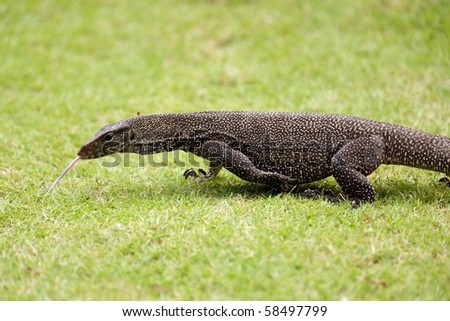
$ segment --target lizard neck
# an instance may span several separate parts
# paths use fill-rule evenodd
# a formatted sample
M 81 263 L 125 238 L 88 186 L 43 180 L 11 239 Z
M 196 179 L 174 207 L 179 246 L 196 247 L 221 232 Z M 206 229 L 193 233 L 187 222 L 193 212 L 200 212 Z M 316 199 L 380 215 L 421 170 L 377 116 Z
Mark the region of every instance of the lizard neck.
M 154 154 L 164 152 L 168 152 L 179 149 L 182 149 L 186 143 L 181 142 L 177 136 L 163 140 L 157 141 L 148 141 L 142 140 L 134 142 L 127 147 L 123 152 L 127 152 L 145 155 L 150 154 Z

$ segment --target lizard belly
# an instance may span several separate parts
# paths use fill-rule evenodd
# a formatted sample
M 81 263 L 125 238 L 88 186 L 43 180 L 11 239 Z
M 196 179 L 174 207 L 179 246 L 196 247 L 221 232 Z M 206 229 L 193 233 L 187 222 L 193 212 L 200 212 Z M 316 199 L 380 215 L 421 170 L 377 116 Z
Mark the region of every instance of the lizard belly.
M 317 141 L 311 140 L 302 144 L 296 143 L 285 142 L 275 145 L 268 145 L 254 149 L 250 148 L 243 151 L 255 165 L 258 168 L 265 171 L 279 173 L 297 179 L 299 184 L 316 181 L 327 177 L 331 175 L 331 158 L 328 154 L 326 148 Z
M 331 168 L 325 165 L 321 166 L 312 167 L 308 166 L 302 166 L 301 164 L 281 163 L 274 164 L 265 164 L 261 166 L 256 166 L 260 169 L 269 172 L 273 172 L 281 174 L 297 179 L 298 184 L 302 184 L 312 182 L 323 179 L 331 175 Z

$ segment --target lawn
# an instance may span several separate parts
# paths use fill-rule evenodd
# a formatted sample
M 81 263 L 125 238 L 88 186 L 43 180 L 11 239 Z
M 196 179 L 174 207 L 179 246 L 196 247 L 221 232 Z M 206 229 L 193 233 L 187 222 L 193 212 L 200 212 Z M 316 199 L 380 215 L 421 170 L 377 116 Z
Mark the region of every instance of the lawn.
M 1 151 L 0 176 L 0 300 L 431 300 L 450 300 L 450 189 L 438 183 L 443 174 L 403 167 L 382 166 L 370 178 L 379 194 L 378 201 L 353 211 L 348 203 L 333 204 L 322 200 L 303 199 L 297 194 L 278 194 L 265 187 L 248 183 L 223 170 L 214 181 L 198 185 L 183 178 L 182 173 L 189 165 L 179 167 L 177 157 L 186 162 L 189 155 L 168 153 L 168 166 L 140 166 L 137 155 L 129 155 L 129 166 L 105 167 L 102 160 L 81 161 L 48 196 L 45 190 L 75 156 L 80 146 L 103 125 L 140 113 L 197 111 L 204 110 L 260 110 L 332 112 L 397 123 L 450 137 L 450 25 L 448 1 L 363 1 L 109 1 L 3 0 L 0 5 L 0 125 Z M 311 186 L 339 191 L 337 184 L 330 178 Z

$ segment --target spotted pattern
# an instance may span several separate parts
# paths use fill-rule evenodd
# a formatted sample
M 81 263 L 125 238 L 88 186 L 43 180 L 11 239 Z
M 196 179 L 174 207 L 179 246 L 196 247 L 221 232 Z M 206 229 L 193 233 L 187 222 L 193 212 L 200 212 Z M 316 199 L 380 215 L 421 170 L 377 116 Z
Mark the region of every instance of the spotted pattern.
M 117 152 L 128 152 L 148 154 L 179 149 L 193 153 L 211 161 L 210 178 L 214 177 L 218 172 L 217 168 L 225 168 L 244 180 L 269 185 L 287 192 L 297 185 L 319 180 L 332 175 L 349 197 L 358 201 L 375 201 L 376 193 L 366 177 L 382 164 L 397 164 L 432 170 L 450 175 L 450 138 L 418 131 L 398 125 L 342 115 L 310 113 L 256 112 L 199 112 L 192 113 L 139 115 L 104 127 L 82 146 L 78 154 L 83 158 L 97 158 Z

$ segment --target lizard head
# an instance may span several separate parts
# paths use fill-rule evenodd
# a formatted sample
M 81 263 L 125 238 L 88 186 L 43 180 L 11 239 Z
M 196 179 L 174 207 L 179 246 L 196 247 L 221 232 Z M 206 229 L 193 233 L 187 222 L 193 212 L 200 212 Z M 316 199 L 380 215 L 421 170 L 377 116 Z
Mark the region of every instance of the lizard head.
M 169 151 L 173 149 L 177 140 L 179 130 L 177 125 L 174 125 L 174 121 L 166 121 L 173 116 L 158 114 L 143 116 L 138 115 L 137 117 L 127 119 L 102 127 L 97 133 L 81 146 L 77 156 L 67 167 L 48 189 L 47 193 L 51 191 L 53 188 L 80 159 L 92 159 L 101 157 L 116 153 L 125 152 L 131 152 L 143 154 L 157 153 L 163 151 Z
M 120 152 L 124 152 L 135 138 L 135 136 L 131 128 L 129 118 L 121 121 L 102 127 L 96 134 L 83 144 L 78 153 L 78 156 L 82 159 L 90 159 L 97 158 Z
M 98 158 L 116 153 L 129 152 L 143 154 L 149 154 L 172 150 L 176 142 L 180 135 L 180 130 L 177 124 L 177 117 L 169 114 L 151 114 L 153 115 L 139 116 L 123 120 L 103 127 L 91 138 L 83 144 L 77 155 L 82 159 L 87 159 Z

